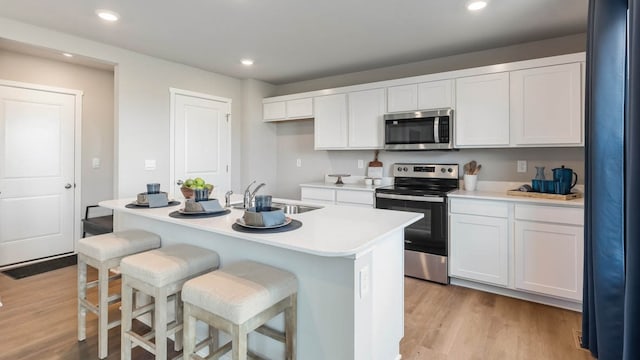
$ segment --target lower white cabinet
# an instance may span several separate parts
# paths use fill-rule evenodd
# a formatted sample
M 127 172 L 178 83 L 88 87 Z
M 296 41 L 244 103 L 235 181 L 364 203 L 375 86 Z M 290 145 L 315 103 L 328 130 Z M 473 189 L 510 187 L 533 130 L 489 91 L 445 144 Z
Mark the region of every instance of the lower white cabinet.
M 508 219 L 504 218 L 462 214 L 450 214 L 450 275 L 500 286 L 507 286 L 509 278 L 508 258 L 509 260 L 508 245 L 509 236 L 508 229 Z
M 351 190 L 313 187 L 301 185 L 301 201 L 321 204 L 338 205 L 358 206 L 365 207 L 374 207 L 374 192 L 372 191 Z
M 578 207 L 573 207 L 467 199 L 450 198 L 450 263 L 449 272 L 451 277 L 480 282 L 513 290 L 577 302 L 582 302 L 584 234 L 583 236 L 584 210 Z

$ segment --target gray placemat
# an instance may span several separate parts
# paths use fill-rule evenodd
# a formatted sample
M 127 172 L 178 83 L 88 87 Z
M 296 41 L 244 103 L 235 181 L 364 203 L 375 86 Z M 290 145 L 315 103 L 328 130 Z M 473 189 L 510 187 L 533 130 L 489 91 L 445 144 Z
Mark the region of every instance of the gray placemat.
M 250 233 L 276 233 L 292 231 L 297 229 L 302 226 L 302 222 L 298 220 L 293 219 L 290 224 L 277 228 L 265 229 L 247 228 L 237 224 L 236 223 L 232 224 L 232 229 L 239 232 Z
M 170 217 L 174 218 L 187 219 L 208 218 L 221 216 L 229 214 L 232 211 L 228 209 L 220 212 L 209 213 L 205 214 L 185 214 L 181 213 L 178 211 L 174 211 L 169 214 Z
M 139 205 L 132 203 L 125 205 L 126 208 L 131 208 L 129 209 L 138 208 L 145 208 L 143 209 L 149 208 L 149 205 Z M 182 202 L 174 200 L 172 201 L 171 201 L 165 206 L 163 207 L 167 207 L 179 205 Z

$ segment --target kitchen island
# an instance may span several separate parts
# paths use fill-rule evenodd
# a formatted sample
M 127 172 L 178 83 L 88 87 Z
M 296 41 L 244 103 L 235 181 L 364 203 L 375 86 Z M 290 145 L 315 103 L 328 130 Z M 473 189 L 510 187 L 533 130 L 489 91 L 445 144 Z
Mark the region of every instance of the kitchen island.
M 302 227 L 291 232 L 262 234 L 237 232 L 231 227 L 243 214 L 243 210 L 233 209 L 226 215 L 212 218 L 182 219 L 169 217 L 169 213 L 179 209 L 183 205 L 161 208 L 125 208 L 133 199 L 103 201 L 99 205 L 114 210 L 114 231 L 137 228 L 154 232 L 162 236 L 162 246 L 180 243 L 186 243 L 215 250 L 220 254 L 222 267 L 236 261 L 248 259 L 279 267 L 295 274 L 299 280 L 298 301 L 298 358 L 308 360 L 399 359 L 399 342 L 403 336 L 404 298 L 404 227 L 420 219 L 422 214 L 366 208 L 335 206 L 329 205 L 317 210 L 289 216 L 302 222 Z M 255 352 L 269 358 L 282 358 L 284 353 L 282 345 L 261 335 L 251 334 L 248 347 Z M 283 318 L 281 314 L 268 324 L 279 329 L 283 329 Z

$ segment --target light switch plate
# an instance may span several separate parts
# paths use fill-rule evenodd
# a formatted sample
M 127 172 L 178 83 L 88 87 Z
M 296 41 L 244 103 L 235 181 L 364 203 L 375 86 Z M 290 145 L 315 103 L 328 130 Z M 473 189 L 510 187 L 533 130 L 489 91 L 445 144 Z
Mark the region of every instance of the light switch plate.
M 92 167 L 93 169 L 97 169 L 100 168 L 101 164 L 101 162 L 100 158 L 94 157 L 96 158 L 92 158 Z
M 156 160 L 145 160 L 145 170 L 155 170 L 156 168 Z
M 525 160 L 518 160 L 517 163 L 517 172 L 519 173 L 523 173 L 527 172 L 527 161 Z
M 301 167 L 302 166 L 301 159 L 297 159 L 296 161 L 296 165 L 297 167 Z
M 362 169 L 364 166 L 364 161 L 362 160 L 358 160 L 357 165 L 359 169 Z

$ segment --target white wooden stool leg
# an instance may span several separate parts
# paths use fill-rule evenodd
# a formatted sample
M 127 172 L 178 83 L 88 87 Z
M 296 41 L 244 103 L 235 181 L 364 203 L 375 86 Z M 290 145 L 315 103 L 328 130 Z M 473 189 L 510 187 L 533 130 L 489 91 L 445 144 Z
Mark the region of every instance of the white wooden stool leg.
M 109 321 L 108 314 L 108 303 L 109 269 L 105 264 L 101 264 L 99 269 L 98 280 L 98 294 L 99 326 L 98 333 L 99 337 L 98 342 L 98 349 L 99 347 L 98 357 L 102 359 L 106 358 L 108 354 L 108 325 Z
M 121 360 L 131 360 L 132 343 L 128 334 L 127 334 L 132 328 L 132 317 L 133 289 L 127 285 L 124 276 L 122 280 L 121 303 Z
M 247 332 L 245 331 L 243 326 L 233 325 L 232 336 L 232 360 L 247 360 Z
M 156 289 L 154 299 L 155 297 L 155 360 L 167 360 L 167 289 L 163 287 Z
M 84 261 L 81 256 L 78 256 L 77 271 L 78 277 L 77 281 L 78 301 L 78 340 L 82 341 L 86 339 L 86 313 L 87 311 L 82 304 L 82 300 L 86 299 L 87 268 L 87 264 Z
M 209 325 L 208 330 L 209 328 L 209 335 L 211 339 L 208 346 L 209 350 L 209 354 L 212 354 L 218 349 L 219 345 L 219 331 L 214 327 Z
M 182 293 L 178 292 L 175 297 L 174 303 L 175 311 L 175 315 L 176 325 L 183 323 L 183 304 L 181 298 L 181 294 Z M 174 338 L 174 350 L 179 351 L 183 348 L 183 332 L 184 331 L 180 330 L 175 333 Z
M 296 360 L 296 345 L 297 337 L 296 339 L 297 329 L 297 294 L 293 294 L 290 298 L 290 306 L 284 310 L 285 322 L 285 355 L 287 360 Z
M 183 360 L 191 360 L 191 355 L 194 351 L 196 343 L 196 320 L 191 314 L 191 310 L 190 305 L 186 304 L 183 309 L 184 313 L 183 312 L 184 321 L 183 319 L 184 330 L 183 337 L 184 335 L 183 350 Z

